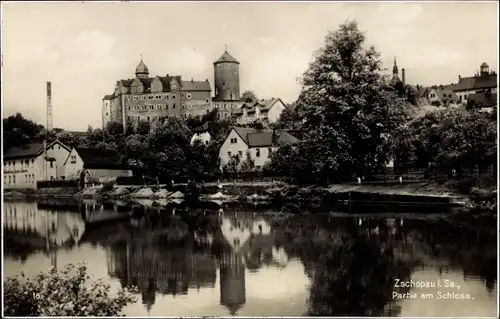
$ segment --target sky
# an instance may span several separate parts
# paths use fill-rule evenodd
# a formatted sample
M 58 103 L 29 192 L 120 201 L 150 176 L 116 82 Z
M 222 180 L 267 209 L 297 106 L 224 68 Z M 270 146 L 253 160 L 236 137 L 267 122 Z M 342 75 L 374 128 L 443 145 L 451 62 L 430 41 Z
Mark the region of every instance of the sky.
M 391 69 L 395 56 L 400 69 L 406 68 L 406 82 L 410 84 L 432 85 L 457 82 L 459 76 L 473 76 L 482 62 L 487 62 L 492 70 L 498 71 L 498 4 L 494 2 L 421 2 L 393 3 L 301 2 L 149 2 L 26 2 L 2 3 L 2 104 L 4 117 L 20 112 L 26 117 L 42 124 L 46 124 L 46 81 L 52 81 L 53 126 L 70 130 L 86 130 L 89 125 L 96 128 L 101 126 L 101 108 L 103 95 L 112 94 L 117 80 L 132 77 L 142 54 L 151 76 L 180 74 L 184 79 L 209 80 L 213 88 L 213 62 L 223 53 L 226 44 L 230 54 L 240 62 L 240 91 L 252 90 L 261 98 L 280 97 L 285 103 L 294 102 L 300 91 L 298 80 L 311 62 L 314 52 L 323 46 L 326 33 L 350 19 L 356 19 L 360 30 L 365 32 L 367 45 L 373 45 L 381 53 L 385 68 Z

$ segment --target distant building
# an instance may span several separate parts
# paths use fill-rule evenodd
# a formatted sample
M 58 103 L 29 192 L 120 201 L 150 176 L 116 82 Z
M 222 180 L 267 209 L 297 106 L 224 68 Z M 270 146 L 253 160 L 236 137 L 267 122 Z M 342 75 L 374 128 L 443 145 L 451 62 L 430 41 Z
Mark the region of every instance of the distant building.
M 200 127 L 195 129 L 190 144 L 193 145 L 196 140 L 200 140 L 204 145 L 208 145 L 209 144 L 211 140 L 211 136 L 209 132 L 208 131 L 208 122 L 206 122 Z
M 85 175 L 88 180 L 94 180 L 100 182 L 106 182 L 122 176 L 132 176 L 132 171 L 124 165 L 119 164 L 118 154 L 115 151 L 85 148 L 74 148 L 65 159 L 64 166 L 66 175 L 68 179 L 74 179 L 79 178 L 81 173 L 85 171 Z
M 43 143 L 32 143 L 17 147 L 13 147 L 4 152 L 4 188 L 36 188 L 38 181 L 46 180 L 65 179 L 64 166 L 64 162 L 71 150 L 69 147 L 58 141 L 54 141 L 46 146 L 46 156 L 44 156 L 44 147 Z
M 211 97 L 211 88 L 208 79 L 204 81 L 184 81 L 181 76 L 172 76 L 168 74 L 164 76 L 149 77 L 149 70 L 142 59 L 136 69 L 135 78 L 129 79 L 124 79 L 117 81 L 113 94 L 107 95 L 103 98 L 102 114 L 103 118 L 103 128 L 110 121 L 121 122 L 125 128 L 127 121 L 137 125 L 138 120 L 152 122 L 164 122 L 168 116 L 185 117 L 192 116 L 194 108 L 204 107 L 210 111 Z
M 272 98 L 270 99 L 244 103 L 241 108 L 234 112 L 236 119 L 237 123 L 241 125 L 250 123 L 256 120 L 262 120 L 268 123 L 274 123 L 278 121 L 281 114 L 286 107 L 282 100 L 278 98 Z
M 441 86 L 442 87 L 436 88 L 431 88 L 428 93 L 427 97 L 429 104 L 437 106 L 446 106 L 455 104 L 459 103 L 459 99 L 457 95 L 450 89 L 449 88 L 445 88 Z
M 480 66 L 480 72 L 471 77 L 462 77 L 459 75 L 458 79 L 458 83 L 454 84 L 451 88 L 455 93 L 458 97 L 460 102 L 466 103 L 470 95 L 478 93 L 492 93 L 492 94 L 497 92 L 497 75 L 494 71 L 490 71 L 489 67 L 487 63 L 483 62 Z
M 247 153 L 248 151 L 254 163 L 256 169 L 261 169 L 265 163 L 269 161 L 271 154 L 282 144 L 294 144 L 300 142 L 297 138 L 289 133 L 284 131 L 261 130 L 250 128 L 234 127 L 230 132 L 223 143 L 219 151 L 219 155 L 221 166 L 226 165 L 233 157 L 237 156 L 242 164 L 247 158 Z

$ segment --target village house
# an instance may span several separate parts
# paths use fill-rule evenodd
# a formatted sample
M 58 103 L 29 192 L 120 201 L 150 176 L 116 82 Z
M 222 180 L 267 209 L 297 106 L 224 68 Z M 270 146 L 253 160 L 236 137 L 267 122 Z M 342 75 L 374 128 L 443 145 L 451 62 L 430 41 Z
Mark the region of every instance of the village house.
M 71 150 L 69 147 L 58 141 L 54 141 L 46 146 L 46 156 L 44 156 L 44 143 L 32 143 L 17 147 L 13 147 L 7 150 L 4 154 L 4 188 L 36 188 L 38 181 L 48 180 L 65 179 L 64 162 Z
M 200 140 L 204 145 L 208 145 L 209 144 L 211 140 L 211 136 L 209 132 L 208 131 L 208 122 L 205 122 L 202 126 L 195 129 L 194 128 L 194 133 L 191 139 L 190 144 L 193 145 L 196 140 Z
M 460 102 L 458 97 L 451 89 L 441 86 L 439 87 L 435 87 L 430 89 L 428 92 L 427 98 L 429 102 L 429 104 L 436 106 L 443 106 L 454 105 Z
M 494 71 L 490 71 L 487 63 L 483 62 L 480 67 L 480 72 L 471 77 L 464 77 L 458 76 L 458 82 L 452 86 L 452 90 L 456 93 L 458 97 L 460 102 L 467 103 L 470 95 L 477 94 L 496 93 L 497 89 L 497 75 Z
M 128 177 L 132 176 L 132 171 L 126 166 L 119 164 L 119 159 L 118 155 L 115 151 L 85 148 L 74 148 L 65 159 L 64 166 L 67 179 L 75 179 L 80 178 L 80 174 L 84 171 L 85 172 L 86 182 L 90 180 L 101 183 L 114 180 L 118 177 L 124 176 Z
M 256 120 L 262 120 L 268 123 L 274 123 L 278 121 L 281 114 L 285 108 L 285 105 L 280 98 L 272 98 L 270 99 L 244 103 L 239 110 L 234 113 L 236 118 L 237 123 L 241 125 L 253 122 Z
M 230 162 L 231 158 L 238 157 L 240 164 L 247 160 L 247 153 L 249 153 L 251 158 L 253 161 L 256 169 L 261 169 L 270 159 L 271 154 L 282 144 L 294 144 L 299 142 L 299 139 L 285 131 L 261 130 L 252 128 L 234 127 L 227 136 L 220 149 L 219 154 L 220 162 L 222 167 Z

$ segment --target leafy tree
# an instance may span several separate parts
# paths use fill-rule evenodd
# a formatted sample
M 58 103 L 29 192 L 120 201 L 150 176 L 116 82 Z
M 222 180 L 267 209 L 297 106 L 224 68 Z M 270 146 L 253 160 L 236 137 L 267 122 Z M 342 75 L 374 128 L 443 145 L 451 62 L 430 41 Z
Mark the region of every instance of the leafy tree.
M 4 307 L 5 315 L 10 316 L 118 316 L 126 305 L 138 301 L 126 290 L 120 290 L 116 296 L 110 294 L 110 287 L 99 281 L 89 284 L 86 265 L 80 265 L 76 270 L 74 265 L 67 265 L 61 272 L 53 268 L 46 274 L 40 274 L 33 280 L 23 277 L 25 276 L 7 278 L 4 284 Z
M 123 129 L 123 125 L 117 122 L 108 122 L 105 130 L 109 135 L 114 136 L 119 136 L 123 134 L 124 133 Z
M 248 90 L 244 92 L 243 92 L 240 98 L 246 102 L 254 102 L 258 100 L 258 98 L 254 91 Z
M 301 174 L 310 174 L 320 181 L 349 179 L 356 175 L 367 175 L 375 172 L 386 164 L 390 158 L 391 134 L 405 122 L 404 101 L 383 89 L 386 83 L 381 73 L 379 54 L 373 47 L 364 49 L 365 35 L 359 31 L 355 21 L 342 24 L 338 30 L 327 34 L 324 47 L 318 51 L 315 58 L 304 75 L 302 82 L 303 87 L 298 102 L 301 109 L 300 119 L 304 122 L 304 142 L 299 145 L 299 153 L 310 159 L 310 163 L 303 168 L 308 169 Z
M 43 131 L 43 126 L 23 117 L 21 113 L 17 113 L 16 115 L 7 117 L 3 119 L 3 147 L 4 151 L 14 146 L 18 146 L 33 142 L 35 138 L 40 137 L 40 133 Z
M 251 156 L 249 149 L 246 153 L 246 158 L 241 164 L 240 170 L 243 172 L 250 172 L 254 170 L 255 166 L 255 162 Z
M 146 135 L 150 133 L 150 131 L 151 127 L 149 122 L 147 121 L 142 121 L 141 119 L 137 125 L 136 130 L 137 134 L 144 135 Z
M 230 158 L 228 163 L 224 165 L 223 170 L 224 173 L 233 177 L 234 178 L 236 178 L 240 170 L 241 159 L 238 155 L 234 155 Z
M 298 126 L 299 122 L 298 114 L 296 108 L 296 103 L 292 103 L 294 104 L 288 104 L 286 105 L 284 110 L 283 111 L 280 115 L 278 122 L 278 127 L 282 129 L 294 129 Z

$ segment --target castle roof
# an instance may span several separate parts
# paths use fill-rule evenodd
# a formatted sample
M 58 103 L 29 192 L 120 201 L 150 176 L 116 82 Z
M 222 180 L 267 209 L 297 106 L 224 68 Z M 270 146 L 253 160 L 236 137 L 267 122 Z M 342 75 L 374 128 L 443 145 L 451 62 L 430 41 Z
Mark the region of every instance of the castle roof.
M 242 105 L 240 109 L 235 112 L 235 114 L 242 114 L 243 112 L 243 108 L 244 108 L 248 109 L 247 113 L 253 113 L 256 111 L 256 107 L 259 106 L 261 112 L 266 112 L 270 110 L 273 105 L 279 101 L 283 102 L 278 98 L 272 98 L 270 99 L 265 99 L 267 100 L 262 99 L 257 101 L 251 102 L 246 102 Z
M 182 81 L 181 76 L 172 76 L 168 75 L 163 77 L 157 77 L 161 82 L 163 86 L 162 92 L 171 92 L 172 90 L 170 86 L 171 85 L 171 81 L 175 79 L 179 84 L 181 86 L 181 90 L 186 91 L 211 91 L 211 87 L 209 81 Z M 137 79 L 141 82 L 144 88 L 144 93 L 151 93 L 151 85 L 155 78 L 153 77 L 138 77 Z M 127 79 L 125 80 L 120 80 L 119 83 L 122 87 L 130 88 L 134 80 L 135 79 Z
M 25 158 L 35 157 L 40 155 L 44 152 L 43 143 L 39 142 L 31 143 L 20 146 L 12 147 L 8 149 L 4 152 L 4 160 L 16 159 Z M 52 143 L 48 143 L 45 148 L 49 149 L 53 144 L 58 144 L 62 146 L 67 150 L 70 151 L 70 148 L 58 141 L 53 141 Z
M 147 66 L 146 66 L 141 57 L 141 60 L 139 64 L 136 69 L 136 74 L 145 74 L 145 75 L 149 74 L 149 70 Z
M 226 50 L 219 59 L 214 62 L 214 64 L 223 63 L 227 62 L 228 63 L 235 63 L 239 64 L 239 62 L 232 56 Z

